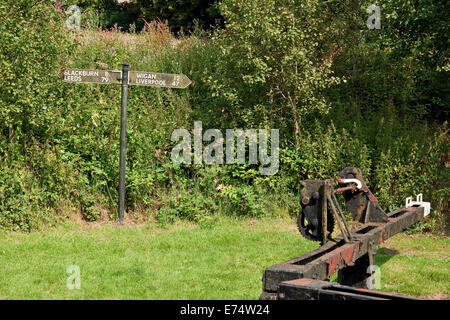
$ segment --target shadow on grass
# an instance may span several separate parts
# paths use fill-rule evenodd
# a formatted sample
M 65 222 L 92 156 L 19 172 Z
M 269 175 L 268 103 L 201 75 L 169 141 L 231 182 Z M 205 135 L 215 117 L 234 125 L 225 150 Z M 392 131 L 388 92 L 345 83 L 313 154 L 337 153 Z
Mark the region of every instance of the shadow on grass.
M 375 264 L 379 267 L 380 267 L 385 263 L 391 259 L 393 257 L 399 254 L 400 254 L 400 252 L 394 249 L 391 249 L 383 247 L 384 248 L 381 248 L 377 249 L 377 252 L 375 256 Z

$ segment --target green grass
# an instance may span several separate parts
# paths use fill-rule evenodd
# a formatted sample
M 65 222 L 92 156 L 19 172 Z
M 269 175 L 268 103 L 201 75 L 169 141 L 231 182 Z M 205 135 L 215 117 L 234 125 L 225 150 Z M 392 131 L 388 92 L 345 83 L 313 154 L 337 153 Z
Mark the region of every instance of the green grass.
M 380 268 L 381 274 L 381 290 L 383 291 L 403 293 L 430 298 L 441 298 L 450 299 L 450 239 L 419 235 L 409 235 L 402 233 L 391 238 L 377 250 L 376 263 Z
M 153 224 L 119 227 L 112 225 L 98 225 L 82 226 L 74 224 L 66 224 L 57 228 L 28 234 L 20 233 L 2 233 L 0 241 L 0 299 L 257 299 L 261 292 L 261 278 L 264 268 L 315 249 L 319 245 L 299 237 L 294 220 L 281 218 L 249 219 L 238 219 L 222 218 L 210 225 L 196 225 L 186 222 L 180 222 L 165 228 L 157 228 Z M 382 290 L 422 296 L 440 294 L 450 294 L 449 282 L 449 238 L 433 239 L 423 236 L 410 237 L 401 234 L 388 241 L 384 246 L 399 250 L 400 254 L 391 256 L 391 251 L 380 248 L 377 262 L 381 269 Z M 68 275 L 65 270 L 71 265 L 78 265 L 81 271 L 81 289 L 69 290 L 66 286 Z

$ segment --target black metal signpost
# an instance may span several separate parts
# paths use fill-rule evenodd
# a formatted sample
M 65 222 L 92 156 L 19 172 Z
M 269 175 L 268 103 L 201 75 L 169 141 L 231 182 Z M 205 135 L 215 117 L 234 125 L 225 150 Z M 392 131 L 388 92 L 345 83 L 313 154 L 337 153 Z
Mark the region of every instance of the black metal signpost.
M 126 156 L 126 137 L 127 115 L 127 109 L 128 85 L 176 88 L 182 89 L 187 87 L 191 84 L 191 80 L 186 76 L 182 74 L 168 74 L 148 72 L 129 71 L 129 64 L 125 62 L 122 66 L 122 71 L 112 70 L 95 70 L 69 69 L 64 71 L 64 82 L 77 83 L 119 84 L 121 84 L 121 122 L 120 145 L 120 160 L 119 195 L 118 214 L 120 224 L 123 224 L 125 201 L 125 178 Z
M 122 80 L 121 97 L 121 119 L 120 142 L 120 161 L 119 166 L 120 170 L 119 177 L 119 203 L 118 212 L 119 220 L 120 224 L 123 224 L 124 213 L 125 199 L 125 176 L 126 154 L 126 137 L 127 115 L 127 107 L 128 85 L 128 75 L 129 63 L 123 63 L 123 67 L 122 72 L 123 76 Z

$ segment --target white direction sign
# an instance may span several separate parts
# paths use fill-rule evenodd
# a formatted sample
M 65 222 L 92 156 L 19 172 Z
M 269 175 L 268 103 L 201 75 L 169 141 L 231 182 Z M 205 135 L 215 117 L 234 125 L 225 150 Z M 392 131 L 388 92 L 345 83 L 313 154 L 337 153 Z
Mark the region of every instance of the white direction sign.
M 191 80 L 187 76 L 183 74 L 169 74 L 149 72 L 129 71 L 129 85 L 148 86 L 158 87 L 179 88 L 186 88 L 191 84 Z
M 63 82 L 80 83 L 88 83 L 111 84 L 121 84 L 122 76 L 122 71 L 112 70 L 94 70 L 71 69 L 64 70 L 64 75 Z

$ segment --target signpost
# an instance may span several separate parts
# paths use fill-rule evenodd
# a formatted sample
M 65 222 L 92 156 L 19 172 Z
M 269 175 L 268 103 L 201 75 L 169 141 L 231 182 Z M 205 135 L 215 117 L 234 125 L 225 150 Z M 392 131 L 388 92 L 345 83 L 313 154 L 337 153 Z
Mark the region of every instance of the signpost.
M 191 84 L 191 80 L 183 74 L 168 74 L 148 72 L 129 71 L 129 64 L 125 62 L 122 66 L 122 71 L 112 70 L 96 70 L 68 69 L 64 71 L 63 78 L 63 82 L 78 83 L 118 84 L 121 84 L 121 113 L 120 148 L 120 160 L 119 195 L 118 214 L 120 224 L 123 224 L 125 201 L 125 184 L 126 150 L 127 103 L 128 87 L 130 85 L 175 88 L 183 89 L 187 87 Z

